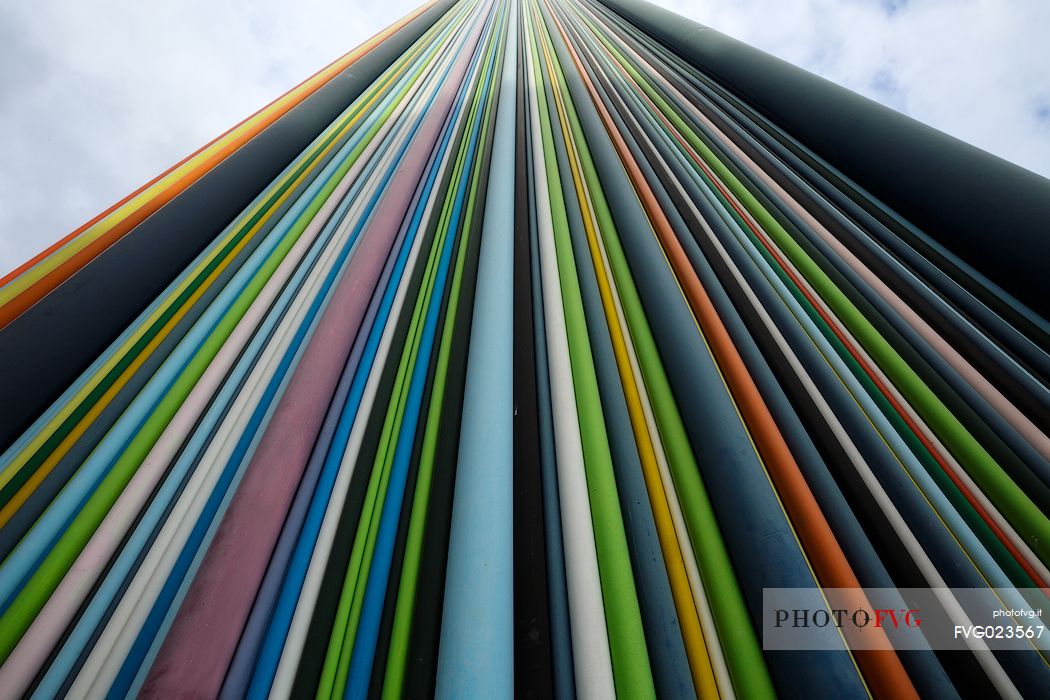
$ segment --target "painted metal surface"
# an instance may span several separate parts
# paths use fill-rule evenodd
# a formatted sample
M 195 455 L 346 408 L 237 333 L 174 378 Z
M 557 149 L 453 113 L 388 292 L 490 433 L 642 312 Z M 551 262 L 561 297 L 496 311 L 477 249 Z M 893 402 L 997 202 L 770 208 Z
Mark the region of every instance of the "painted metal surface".
M 1044 646 L 1021 652 L 861 651 L 763 651 L 758 633 L 764 587 L 1045 587 L 1050 579 L 1050 365 L 1043 318 L 1018 319 L 1016 302 L 928 241 L 936 206 L 917 213 L 854 169 L 846 180 L 821 144 L 708 61 L 687 30 L 627 0 L 462 0 L 428 5 L 337 62 L 0 281 L 4 448 L 0 463 L 0 697 L 716 697 L 949 697 L 977 692 L 1037 696 L 1050 679 Z

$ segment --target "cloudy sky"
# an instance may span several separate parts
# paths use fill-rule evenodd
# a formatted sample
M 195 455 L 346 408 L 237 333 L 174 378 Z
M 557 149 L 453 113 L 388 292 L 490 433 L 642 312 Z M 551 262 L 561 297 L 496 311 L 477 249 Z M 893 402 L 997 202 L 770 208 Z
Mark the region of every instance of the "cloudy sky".
M 175 162 L 416 6 L 421 0 L 127 0 L 34 0 L 0 5 L 0 274 L 13 268 Z M 1050 176 L 1050 5 L 1046 0 L 655 0 L 660 4 L 801 66 L 1041 174 Z

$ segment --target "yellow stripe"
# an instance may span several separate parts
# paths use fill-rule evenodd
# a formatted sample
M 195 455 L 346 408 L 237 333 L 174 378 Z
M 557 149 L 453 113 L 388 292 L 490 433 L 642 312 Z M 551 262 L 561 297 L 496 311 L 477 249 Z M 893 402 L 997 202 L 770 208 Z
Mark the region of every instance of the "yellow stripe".
M 573 138 L 568 128 L 568 119 L 546 41 L 542 43 L 548 74 L 551 80 L 562 132 L 570 156 L 569 160 L 574 184 L 583 215 L 584 225 L 617 363 L 649 495 L 657 530 L 694 684 L 699 697 L 718 697 L 718 689 L 709 653 L 705 642 L 679 542 L 660 475 L 656 455 L 630 362 L 623 330 L 615 320 L 616 311 L 607 271 L 601 258 L 593 213 L 578 164 Z
M 273 114 L 282 109 L 305 92 L 312 91 L 376 46 L 406 23 L 425 10 L 424 6 L 376 35 L 299 86 L 276 100 L 210 144 L 114 211 L 4 286 L 0 290 L 0 307 L 4 306 L 47 274 L 124 220 L 175 182 Z
M 95 374 L 12 460 L 0 474 L 0 487 L 8 483 L 59 427 L 76 409 L 154 323 L 164 314 L 171 304 L 190 284 L 194 278 L 214 260 L 229 241 L 233 238 L 238 227 L 232 227 L 223 240 L 169 295 L 166 303 L 158 307 L 121 346 Z M 316 153 L 322 157 L 330 151 L 344 134 L 356 124 L 364 113 L 377 101 L 385 88 L 399 77 L 408 67 L 407 61 L 377 87 L 372 89 L 372 95 L 364 102 L 328 145 Z M 183 306 L 179 318 L 190 308 L 201 292 L 236 255 L 253 235 L 265 224 L 267 217 L 262 217 L 251 230 L 190 299 Z M 299 175 L 271 207 L 277 209 L 312 170 L 307 170 Z M 147 347 L 134 366 L 138 367 L 173 326 L 169 323 Z M 265 201 L 260 201 L 240 217 L 241 222 L 249 220 L 262 210 Z M 280 189 L 291 176 L 289 171 L 270 190 Z M 113 397 L 108 390 L 99 402 L 108 402 Z M 65 441 L 55 450 L 64 453 L 68 448 Z M 411 56 L 419 52 L 417 48 L 406 55 Z M 6 521 L 6 517 L 0 516 L 0 524 Z M 308 156 L 300 156 L 300 161 L 305 160 Z M 93 407 L 91 415 L 97 415 Z M 41 480 L 34 477 L 36 484 Z

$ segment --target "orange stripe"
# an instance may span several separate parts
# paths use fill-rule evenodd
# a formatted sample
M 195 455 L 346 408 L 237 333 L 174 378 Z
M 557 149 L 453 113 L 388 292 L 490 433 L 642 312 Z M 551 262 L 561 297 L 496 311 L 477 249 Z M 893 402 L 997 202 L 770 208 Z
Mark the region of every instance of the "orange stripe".
M 580 75 L 615 147 L 680 283 L 688 302 L 732 393 L 806 552 L 822 585 L 836 588 L 857 589 L 856 601 L 865 603 L 859 583 L 776 424 L 715 308 L 698 278 L 659 203 L 594 86 L 575 49 L 568 40 L 560 21 L 552 12 L 552 16 L 557 24 Z M 896 698 L 919 698 L 895 651 L 853 651 L 867 683 L 877 697 Z M 892 649 L 886 639 L 885 649 Z M 884 635 L 881 630 L 875 636 Z
M 427 10 L 436 0 L 431 1 L 374 36 L 363 44 L 313 75 L 204 146 L 200 148 L 39 254 L 0 279 L 1 287 L 42 261 L 79 235 L 164 178 L 241 126 L 249 122 L 281 100 L 301 89 L 302 93 L 262 119 L 250 129 L 164 189 L 104 234 L 42 277 L 0 309 L 0 330 L 65 281 L 97 255 L 128 233 L 136 226 L 177 196 L 229 155 L 315 92 L 333 77 L 366 54 L 388 37 Z

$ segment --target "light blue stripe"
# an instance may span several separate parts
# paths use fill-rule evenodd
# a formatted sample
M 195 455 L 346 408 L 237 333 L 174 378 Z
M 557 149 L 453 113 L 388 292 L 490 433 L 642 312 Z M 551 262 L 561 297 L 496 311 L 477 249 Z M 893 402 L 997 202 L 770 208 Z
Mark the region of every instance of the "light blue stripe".
M 506 43 L 481 241 L 480 260 L 466 376 L 459 454 L 455 487 L 436 686 L 437 698 L 511 698 L 514 690 L 513 571 L 513 257 L 514 226 L 516 85 L 516 12 L 511 12 L 508 39 Z

